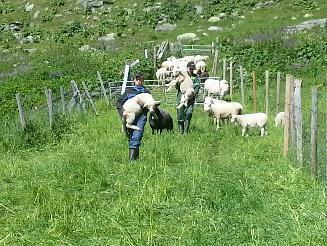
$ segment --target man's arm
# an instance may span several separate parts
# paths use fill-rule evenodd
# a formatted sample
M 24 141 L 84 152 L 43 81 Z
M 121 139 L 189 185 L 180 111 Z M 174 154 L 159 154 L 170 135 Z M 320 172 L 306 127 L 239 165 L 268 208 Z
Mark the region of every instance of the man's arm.
M 193 85 L 196 96 L 199 92 L 200 88 L 200 84 L 201 82 L 198 76 L 196 77 L 194 77 L 193 80 Z
M 122 117 L 124 109 L 123 108 L 124 103 L 127 101 L 128 95 L 127 97 L 127 92 L 124 92 L 119 98 L 116 103 L 116 108 L 120 116 L 121 117 Z

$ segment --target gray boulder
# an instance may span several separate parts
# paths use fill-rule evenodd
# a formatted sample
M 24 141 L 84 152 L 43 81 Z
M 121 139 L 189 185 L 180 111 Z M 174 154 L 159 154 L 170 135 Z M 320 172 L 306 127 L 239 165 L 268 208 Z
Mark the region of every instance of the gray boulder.
M 177 38 L 178 41 L 194 41 L 199 40 L 199 39 L 195 33 L 183 33 L 185 34 L 178 35 Z
M 155 31 L 162 32 L 171 31 L 175 29 L 176 29 L 176 24 L 164 23 L 162 24 L 160 24 L 156 26 Z
M 102 41 L 107 42 L 114 40 L 118 37 L 117 36 L 115 33 L 111 33 L 109 34 L 105 34 L 107 35 L 98 38 L 98 41 Z
M 223 28 L 216 26 L 210 26 L 208 29 L 208 31 L 212 31 L 219 32 L 223 31 Z
M 311 29 L 311 28 L 319 26 L 323 28 L 324 27 L 326 27 L 327 23 L 327 18 L 323 18 L 325 19 L 314 19 L 302 22 L 300 24 L 292 26 L 287 26 L 282 30 L 288 33 L 293 33 L 298 31 L 302 31 L 306 29 Z

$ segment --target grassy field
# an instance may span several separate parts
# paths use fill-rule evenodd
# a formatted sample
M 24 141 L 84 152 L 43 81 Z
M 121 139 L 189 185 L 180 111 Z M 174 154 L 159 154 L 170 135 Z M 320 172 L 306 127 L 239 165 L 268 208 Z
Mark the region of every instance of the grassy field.
M 0 228 L 0 243 L 6 245 L 217 245 L 326 245 L 326 207 L 321 185 L 300 168 L 295 167 L 290 160 L 282 158 L 282 130 L 269 126 L 269 136 L 262 138 L 253 130 L 249 137 L 241 138 L 239 129 L 232 125 L 223 126 L 217 133 L 200 108 L 197 108 L 194 115 L 191 132 L 188 136 L 176 134 L 151 135 L 147 125 L 139 162 L 132 164 L 127 163 L 127 142 L 120 131 L 119 123 L 114 110 L 102 110 L 99 117 L 89 117 L 75 126 L 76 132 L 57 145 L 47 147 L 41 151 L 26 151 L 16 155 L 8 154 L 1 157 Z
M 23 1 L 6 1 L 0 4 L 0 25 L 19 20 L 24 21 L 23 34 L 40 34 L 42 38 L 39 43 L 23 44 L 11 39 L 8 44 L 5 40 L 9 34 L 0 31 L 0 77 L 0 207 L 0 245 L 286 245 L 327 245 L 326 192 L 326 99 L 326 28 L 318 28 L 292 35 L 288 42 L 276 45 L 273 41 L 284 40 L 286 34 L 280 33 L 281 28 L 308 20 L 304 15 L 312 13 L 312 18 L 326 18 L 327 4 L 322 0 L 316 0 L 316 7 L 310 8 L 312 1 L 282 0 L 271 6 L 257 10 L 239 9 L 244 18 L 228 18 L 214 24 L 207 22 L 209 14 L 187 17 L 176 20 L 177 28 L 170 32 L 156 32 L 149 26 L 139 27 L 136 22 L 119 23 L 125 16 L 114 16 L 124 7 L 131 8 L 135 2 L 141 10 L 143 1 L 115 1 L 113 14 L 83 13 L 83 9 L 76 9 L 76 0 L 31 0 L 36 5 L 32 14 L 22 10 Z M 257 87 L 258 111 L 264 112 L 264 69 L 270 70 L 270 111 L 268 136 L 261 138 L 258 131 L 252 130 L 249 137 L 241 137 L 241 129 L 233 125 L 224 125 L 217 132 L 199 105 L 195 110 L 190 135 L 184 136 L 177 133 L 177 123 L 173 133 L 152 136 L 148 124 L 142 143 L 140 160 L 132 164 L 128 163 L 128 143 L 122 133 L 115 108 L 108 109 L 102 101 L 96 101 L 100 114 L 97 118 L 91 112 L 81 115 L 72 114 L 68 119 L 56 117 L 55 127 L 51 132 L 48 128 L 47 113 L 45 106 L 44 87 L 50 87 L 58 97 L 60 85 L 68 91 L 72 79 L 80 83 L 85 80 L 90 87 L 98 84 L 95 71 L 100 71 L 105 80 L 121 79 L 125 61 L 143 57 L 143 48 L 165 40 L 176 42 L 176 35 L 194 31 L 201 38 L 197 43 L 207 44 L 217 40 L 221 59 L 225 56 L 234 60 L 234 100 L 240 102 L 238 66 L 243 65 L 246 70 L 245 81 L 246 114 L 252 112 L 251 70 L 257 70 Z M 302 99 L 304 122 L 304 167 L 298 167 L 292 152 L 288 158 L 282 158 L 283 129 L 274 127 L 276 92 L 276 70 L 282 71 L 280 111 L 284 108 L 284 88 L 285 76 L 288 72 L 303 80 Z M 319 120 L 318 145 L 319 179 L 310 177 L 309 157 L 310 143 L 311 85 L 319 85 Z M 18 91 L 22 94 L 23 101 L 30 124 L 26 132 L 19 131 L 15 96 Z M 108 44 L 97 42 L 98 37 L 110 32 L 121 32 L 125 34 Z M 149 77 L 153 74 L 151 62 L 141 61 L 143 70 Z M 77 49 L 86 43 L 99 51 L 82 53 Z M 223 26 L 224 32 L 207 32 L 210 25 Z M 268 38 L 254 43 L 245 43 L 247 37 Z M 33 12 L 41 10 L 41 17 L 33 20 Z M 15 10 L 4 15 L 3 7 L 11 7 Z M 172 114 L 176 120 L 174 107 L 164 105 Z M 218 76 L 222 75 L 222 64 L 218 63 Z M 190 1 L 205 6 L 209 1 Z M 61 77 L 50 77 L 52 73 L 62 73 Z M 64 39 L 59 42 L 53 40 L 56 35 Z M 36 48 L 35 53 L 27 53 L 28 48 Z M 300 63 L 300 68 L 292 68 L 294 63 Z M 62 18 L 53 15 L 62 13 Z M 66 4 L 56 6 L 60 1 Z

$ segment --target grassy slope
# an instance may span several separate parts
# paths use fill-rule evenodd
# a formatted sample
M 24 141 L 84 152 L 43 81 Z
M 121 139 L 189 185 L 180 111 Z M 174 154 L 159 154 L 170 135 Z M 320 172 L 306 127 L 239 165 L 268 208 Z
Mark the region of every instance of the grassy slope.
M 320 185 L 281 156 L 282 130 L 271 127 L 269 136 L 261 138 L 254 132 L 247 138 L 240 137 L 240 130 L 232 126 L 225 126 L 217 133 L 209 123 L 201 110 L 197 108 L 193 121 L 192 132 L 188 137 L 177 134 L 164 134 L 160 136 L 152 136 L 148 126 L 144 138 L 140 161 L 132 165 L 127 163 L 127 150 L 126 141 L 120 132 L 119 123 L 114 111 L 102 111 L 99 117 L 90 117 L 85 123 L 79 123 L 77 132 L 57 146 L 36 153 L 32 151 L 15 156 L 8 155 L 1 158 L 0 184 L 2 188 L 0 210 L 0 241 L 9 245 L 33 244 L 42 245 L 56 245 L 60 244 L 77 245 L 233 245 L 325 245 L 327 224 L 325 217 L 325 204 Z

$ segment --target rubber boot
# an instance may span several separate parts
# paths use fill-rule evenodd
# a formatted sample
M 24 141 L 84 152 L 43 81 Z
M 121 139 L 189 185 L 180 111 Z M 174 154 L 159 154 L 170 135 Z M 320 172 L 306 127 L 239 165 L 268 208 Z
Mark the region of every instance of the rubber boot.
M 129 149 L 129 162 L 131 162 L 137 160 L 139 157 L 139 149 Z
M 182 135 L 184 132 L 184 121 L 178 121 L 179 131 Z
M 189 133 L 190 121 L 191 120 L 185 120 L 184 123 L 184 133 L 187 134 Z

